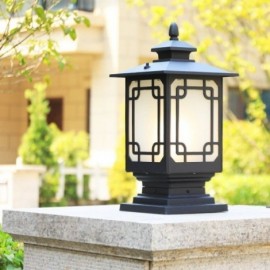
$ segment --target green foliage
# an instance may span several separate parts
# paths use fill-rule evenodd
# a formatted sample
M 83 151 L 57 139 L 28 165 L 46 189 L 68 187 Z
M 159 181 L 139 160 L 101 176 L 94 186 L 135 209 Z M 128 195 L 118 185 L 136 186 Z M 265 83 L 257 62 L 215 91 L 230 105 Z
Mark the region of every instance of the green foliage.
M 51 146 L 51 150 L 55 156 L 59 161 L 64 162 L 65 166 L 73 167 L 78 165 L 77 164 L 81 163 L 89 158 L 89 137 L 87 133 L 83 131 L 75 132 L 71 131 L 69 132 L 62 132 L 57 135 Z M 77 179 L 76 176 L 71 175 L 67 175 L 65 179 L 65 199 L 74 203 L 72 204 L 78 204 L 79 199 L 76 192 Z M 84 182 L 84 187 L 88 188 L 83 190 L 85 191 L 84 198 L 88 198 L 89 191 L 88 187 L 89 177 L 85 177 Z
M 27 130 L 22 139 L 22 142 L 19 148 L 19 154 L 22 158 L 24 163 L 29 164 L 44 165 L 48 167 L 51 167 L 56 164 L 55 157 L 50 149 L 53 139 L 53 131 L 47 123 L 47 115 L 49 112 L 49 106 L 48 102 L 45 97 L 47 84 L 45 83 L 36 83 L 33 90 L 26 90 L 25 96 L 30 103 L 28 107 L 28 111 L 30 116 L 30 124 Z
M 225 121 L 224 126 L 224 172 L 216 175 L 206 186 L 208 192 L 215 196 L 217 201 L 223 201 L 232 204 L 262 205 L 266 205 L 270 203 L 270 170 L 269 166 L 270 162 L 270 151 L 269 146 L 270 134 L 260 125 L 256 122 L 240 121 Z
M 233 174 L 244 174 L 248 175 L 253 174 L 270 174 L 270 147 L 269 149 L 270 134 L 264 127 L 260 125 L 256 122 L 240 121 L 225 121 L 224 126 L 224 138 L 223 142 L 224 144 L 224 154 L 223 156 L 224 160 L 223 164 L 225 173 Z
M 64 195 L 65 199 L 69 201 L 71 205 L 78 205 L 79 203 L 79 199 L 76 190 L 77 183 L 77 179 L 75 175 L 67 175 L 65 178 L 65 190 Z
M 87 133 L 83 131 L 76 132 L 72 131 L 68 132 L 63 132 L 58 134 L 54 140 L 51 146 L 51 150 L 52 152 L 57 158 L 62 160 L 66 166 L 76 166 L 78 163 L 88 159 L 89 155 L 89 137 Z
M 58 170 L 54 169 L 53 169 L 46 171 L 46 172 L 43 176 L 42 180 L 42 184 L 40 188 L 39 201 L 39 205 L 43 207 L 46 206 L 57 206 L 66 205 L 66 204 L 65 200 L 61 201 L 60 202 L 55 200 L 55 198 L 58 188 L 59 178 L 59 174 Z
M 270 4 L 269 0 L 252 1 L 240 0 L 236 1 L 230 0 L 219 1 L 213 0 L 174 0 L 169 2 L 165 5 L 150 5 L 144 0 L 125 0 L 130 4 L 135 5 L 139 7 L 143 15 L 151 26 L 156 37 L 160 39 L 167 39 L 167 30 L 170 23 L 174 21 L 180 21 L 180 36 L 181 40 L 188 40 L 197 45 L 199 44 L 198 49 L 197 58 L 202 57 L 207 61 L 215 65 L 225 69 L 232 70 L 239 73 L 239 84 L 240 90 L 246 100 L 247 106 L 247 114 L 250 120 L 258 122 L 260 124 L 266 124 L 267 120 L 265 110 L 265 106 L 260 97 L 260 93 L 256 87 L 256 81 L 258 77 L 269 83 L 270 83 L 270 66 L 269 62 L 270 50 L 269 42 L 270 38 L 268 30 L 270 27 Z
M 50 64 L 52 60 L 56 60 L 60 68 L 63 68 L 66 62 L 64 58 L 58 51 L 57 44 L 51 37 L 55 28 L 60 28 L 65 36 L 67 36 L 74 41 L 77 37 L 75 28 L 77 24 L 83 24 L 89 28 L 91 22 L 84 16 L 80 16 L 78 12 L 65 9 L 53 10 L 53 7 L 60 1 L 56 0 L 50 0 L 46 1 L 46 8 L 37 0 L 1 0 L 0 18 L 5 19 L 5 26 L 4 33 L 1 37 L 0 42 L 0 60 L 12 55 L 12 60 L 10 66 L 10 70 L 6 70 L 0 74 L 4 77 L 14 77 L 23 75 L 31 79 L 31 75 L 41 63 Z M 70 3 L 74 2 L 71 0 Z
M 86 160 L 89 156 L 89 137 L 87 133 L 83 131 L 76 132 L 72 131 L 68 132 L 62 132 L 55 128 L 56 127 L 51 127 L 54 135 L 52 143 L 49 147 L 54 159 L 65 164 L 65 166 L 72 167 L 77 166 L 78 163 L 81 163 Z M 58 169 L 54 168 L 46 173 L 43 180 L 43 184 L 41 188 L 40 195 L 40 202 L 42 206 L 48 206 L 74 204 L 79 204 L 79 199 L 76 192 L 77 180 L 76 176 L 72 175 L 67 175 L 65 178 L 65 191 L 64 198 L 60 202 L 56 202 L 54 199 L 58 188 L 58 184 L 60 176 Z M 83 197 L 87 199 L 89 198 L 89 193 L 88 184 L 90 180 L 88 176 L 84 176 L 84 193 Z
M 113 203 L 120 203 L 125 202 L 131 199 L 134 195 L 136 191 L 136 180 L 134 176 L 130 173 L 125 172 L 125 150 L 124 137 L 121 137 L 119 144 L 117 148 L 116 156 L 116 160 L 111 169 L 109 172 L 108 185 L 109 183 L 109 192 Z
M 206 190 L 212 195 L 214 195 L 215 199 L 219 202 L 225 202 L 229 204 L 236 205 L 270 205 L 270 175 L 262 175 L 264 174 L 257 175 L 229 174 L 224 173 L 222 174 L 217 174 L 211 181 L 206 184 Z
M 22 270 L 23 268 L 23 259 L 24 253 L 23 249 L 23 245 L 24 244 L 13 241 L 12 237 L 8 234 L 3 232 L 0 226 L 0 269 L 3 270 Z

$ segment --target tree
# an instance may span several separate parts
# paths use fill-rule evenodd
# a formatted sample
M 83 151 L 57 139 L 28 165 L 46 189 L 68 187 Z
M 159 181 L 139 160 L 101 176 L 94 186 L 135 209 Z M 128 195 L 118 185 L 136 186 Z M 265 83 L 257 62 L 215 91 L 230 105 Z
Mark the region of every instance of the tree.
M 23 163 L 27 164 L 44 165 L 50 168 L 56 165 L 56 161 L 54 156 L 50 148 L 52 144 L 54 137 L 55 133 L 53 128 L 47 124 L 47 114 L 50 112 L 48 100 L 46 98 L 46 94 L 47 82 L 42 83 L 36 83 L 33 90 L 29 89 L 25 91 L 25 96 L 29 103 L 28 107 L 28 111 L 30 118 L 30 124 L 27 130 L 22 139 L 22 142 L 19 149 L 19 155 L 23 158 Z
M 0 6 L 0 18 L 4 19 L 0 27 L 0 32 L 2 29 L 2 34 L 0 37 L 0 63 L 6 68 L 2 68 L 0 74 L 0 79 L 7 78 L 12 78 L 24 76 L 30 79 L 33 72 L 42 64 L 50 64 L 52 59 L 56 60 L 60 68 L 63 68 L 65 64 L 65 59 L 59 52 L 57 48 L 57 43 L 53 40 L 52 35 L 55 28 L 60 28 L 65 36 L 69 36 L 72 40 L 76 39 L 75 25 L 82 23 L 89 27 L 90 23 L 86 17 L 80 16 L 77 12 L 66 9 L 54 9 L 60 0 L 2 0 Z M 70 4 L 74 4 L 77 1 L 70 1 Z
M 270 30 L 270 4 L 269 0 L 248 1 L 244 0 L 175 0 L 171 1 L 164 6 L 160 5 L 149 5 L 149 1 L 139 0 L 125 0 L 129 3 L 138 6 L 154 30 L 156 36 L 164 40 L 164 34 L 160 33 L 167 33 L 168 26 L 173 21 L 180 21 L 180 38 L 183 40 L 191 40 L 195 45 L 199 44 L 197 57 L 201 57 L 209 62 L 222 68 L 235 71 L 239 73 L 239 87 L 247 105 L 247 114 L 250 120 L 256 121 L 259 124 L 264 124 L 269 125 L 269 121 L 266 116 L 265 110 L 265 106 L 260 97 L 260 90 L 256 89 L 256 81 L 258 77 L 268 85 L 270 84 Z

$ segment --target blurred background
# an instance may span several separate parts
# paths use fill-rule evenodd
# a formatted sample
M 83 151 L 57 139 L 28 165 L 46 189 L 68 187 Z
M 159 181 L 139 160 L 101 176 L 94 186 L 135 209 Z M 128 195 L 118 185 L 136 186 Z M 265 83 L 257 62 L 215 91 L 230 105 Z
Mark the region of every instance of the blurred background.
M 207 184 L 207 189 L 217 200 L 231 204 L 246 204 L 265 205 L 270 204 L 270 61 L 270 1 L 214 0 L 89 0 L 63 1 L 33 1 L 20 1 L 18 9 L 8 8 L 8 1 L 4 1 L 1 7 L 0 31 L 2 35 L 0 45 L 0 149 L 0 208 L 11 207 L 60 206 L 118 203 L 130 200 L 139 187 L 132 175 L 125 172 L 124 157 L 124 80 L 108 78 L 110 74 L 154 60 L 158 57 L 150 51 L 153 46 L 168 39 L 168 27 L 172 21 L 179 25 L 180 40 L 188 41 L 199 50 L 191 55 L 193 59 L 239 73 L 239 78 L 224 79 L 224 144 L 223 171 Z M 29 10 L 34 12 L 40 27 L 33 30 L 33 20 Z M 13 27 L 12 23 L 20 21 L 24 17 L 25 28 Z M 65 18 L 53 24 L 49 19 L 64 14 Z M 30 184 L 28 178 L 35 179 Z

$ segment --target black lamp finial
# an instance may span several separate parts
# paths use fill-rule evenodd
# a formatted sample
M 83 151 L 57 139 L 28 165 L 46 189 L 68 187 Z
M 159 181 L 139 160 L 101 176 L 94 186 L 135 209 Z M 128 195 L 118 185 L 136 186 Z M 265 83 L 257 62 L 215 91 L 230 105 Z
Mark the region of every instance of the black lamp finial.
M 169 30 L 170 41 L 171 40 L 178 40 L 179 33 L 178 26 L 176 23 L 171 23 Z

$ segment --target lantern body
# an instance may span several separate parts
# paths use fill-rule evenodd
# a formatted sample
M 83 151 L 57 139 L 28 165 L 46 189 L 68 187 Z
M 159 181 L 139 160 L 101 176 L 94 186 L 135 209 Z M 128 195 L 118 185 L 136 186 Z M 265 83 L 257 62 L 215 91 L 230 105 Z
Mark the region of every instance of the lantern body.
M 222 78 L 216 77 L 198 77 L 174 75 L 160 75 L 162 76 L 127 78 L 126 84 L 126 170 L 136 173 L 187 173 L 218 172 L 222 170 Z
M 178 40 L 178 29 L 176 24 L 172 24 L 169 31 L 170 40 L 151 49 L 158 53 L 159 59 L 150 64 L 148 63 L 111 76 L 126 78 L 126 170 L 132 172 L 137 179 L 143 183 L 142 193 L 135 196 L 132 204 L 121 204 L 120 210 L 127 211 L 166 214 L 207 213 L 227 211 L 227 204 L 216 204 L 214 198 L 205 193 L 205 182 L 210 180 L 215 173 L 222 171 L 222 78 L 228 76 L 237 76 L 237 74 L 228 72 L 209 65 L 197 63 L 189 59 L 189 54 L 197 49 L 186 43 Z

